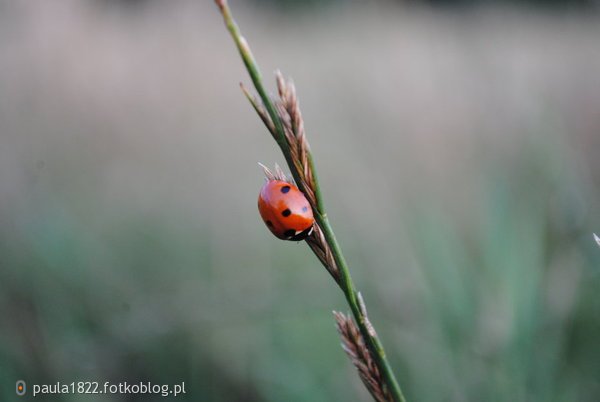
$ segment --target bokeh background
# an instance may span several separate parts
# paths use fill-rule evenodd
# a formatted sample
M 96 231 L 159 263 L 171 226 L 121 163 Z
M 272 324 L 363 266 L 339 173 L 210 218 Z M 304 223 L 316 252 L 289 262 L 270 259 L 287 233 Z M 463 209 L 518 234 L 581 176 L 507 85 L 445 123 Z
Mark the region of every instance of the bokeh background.
M 157 384 L 187 384 L 180 401 L 369 401 L 369 397 L 339 345 L 331 310 L 348 310 L 340 292 L 305 244 L 275 240 L 258 217 L 256 199 L 264 178 L 256 162 L 284 164 L 277 147 L 239 90 L 238 81 L 250 82 L 212 1 L 63 1 L 1 1 L 0 13 L 0 401 L 15 400 L 15 381 L 22 378 L 31 384 L 82 381 L 150 381 Z M 230 1 L 272 91 L 272 72 L 278 68 L 295 79 L 330 218 L 407 397 L 415 401 L 600 401 L 600 250 L 591 233 L 600 231 L 600 26 L 597 1 L 519 3 L 351 1 L 280 2 Z M 41 398 L 48 401 L 165 400 L 151 395 L 54 395 Z

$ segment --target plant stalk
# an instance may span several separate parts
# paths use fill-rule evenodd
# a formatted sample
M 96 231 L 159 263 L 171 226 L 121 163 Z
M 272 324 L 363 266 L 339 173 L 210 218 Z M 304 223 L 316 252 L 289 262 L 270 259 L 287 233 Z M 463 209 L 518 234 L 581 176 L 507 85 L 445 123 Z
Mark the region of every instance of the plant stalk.
M 316 203 L 315 219 L 323 231 L 326 241 L 331 248 L 333 256 L 339 270 L 341 279 L 339 283 L 366 344 L 371 352 L 376 363 L 395 402 L 405 402 L 404 396 L 396 379 L 393 371 L 388 361 L 382 344 L 369 322 L 366 313 L 359 303 L 358 294 L 355 288 L 346 262 L 325 211 L 313 161 L 312 154 L 308 153 L 308 160 L 313 174 L 314 188 Z M 263 85 L 259 68 L 246 41 L 240 33 L 239 29 L 232 16 L 226 0 L 216 0 L 224 19 L 226 25 L 238 49 L 244 63 L 256 89 L 273 123 L 275 130 L 273 136 L 280 147 L 293 176 L 300 189 L 305 193 L 300 174 L 296 168 L 290 152 L 290 148 L 285 135 L 283 125 L 275 108 Z
M 275 127 L 274 137 L 282 152 L 290 169 L 295 181 L 303 192 L 305 192 L 301 182 L 299 173 L 293 168 L 294 164 L 291 155 L 289 145 L 287 142 L 284 130 L 283 125 L 270 98 L 267 93 L 262 82 L 262 76 L 258 64 L 254 58 L 247 42 L 240 32 L 239 28 L 232 16 L 226 0 L 215 0 L 223 16 L 226 26 L 232 37 L 255 87 Z
M 358 294 L 354 285 L 346 262 L 340 247 L 326 215 L 317 214 L 316 218 L 322 229 L 327 242 L 332 248 L 333 255 L 341 276 L 340 286 L 350 307 L 358 327 L 367 345 L 372 353 L 374 359 L 383 376 L 391 394 L 396 402 L 405 402 L 406 400 L 396 379 L 392 368 L 387 359 L 383 345 L 374 331 L 371 332 L 367 326 L 368 319 L 358 303 Z

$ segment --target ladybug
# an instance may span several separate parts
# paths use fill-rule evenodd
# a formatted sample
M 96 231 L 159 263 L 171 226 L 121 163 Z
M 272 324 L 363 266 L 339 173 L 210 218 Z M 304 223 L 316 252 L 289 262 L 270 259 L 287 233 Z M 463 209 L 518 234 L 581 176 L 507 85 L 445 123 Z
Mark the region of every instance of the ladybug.
M 286 181 L 273 179 L 268 179 L 261 189 L 258 199 L 258 209 L 263 220 L 272 233 L 277 237 L 284 240 L 298 241 L 304 239 L 312 233 L 314 220 L 312 208 L 303 193 L 294 185 Z

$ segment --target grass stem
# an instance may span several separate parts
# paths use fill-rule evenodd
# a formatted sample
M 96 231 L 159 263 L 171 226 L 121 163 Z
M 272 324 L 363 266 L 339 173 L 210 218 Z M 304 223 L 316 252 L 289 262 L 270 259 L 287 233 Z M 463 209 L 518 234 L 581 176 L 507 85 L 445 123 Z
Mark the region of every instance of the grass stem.
M 371 354 L 385 385 L 382 393 L 390 397 L 379 399 L 369 387 L 371 392 L 377 400 L 387 400 L 397 402 L 405 402 L 404 396 L 388 361 L 382 344 L 368 318 L 364 302 L 354 286 L 348 267 L 325 211 L 321 190 L 318 183 L 314 161 L 303 132 L 296 132 L 297 127 L 292 123 L 287 127 L 280 114 L 279 110 L 265 90 L 259 68 L 252 54 L 247 42 L 241 34 L 237 25 L 225 0 L 216 0 L 228 29 L 237 47 L 249 74 L 266 110 L 265 114 L 259 104 L 242 88 L 254 107 L 280 147 L 296 183 L 305 194 L 313 193 L 314 197 L 307 197 L 312 204 L 316 221 L 325 238 L 326 248 L 334 261 L 328 262 L 326 257 L 320 258 L 337 281 L 346 298 L 363 339 Z M 278 75 L 280 95 L 285 106 L 298 109 L 294 90 L 288 92 L 282 78 Z M 300 160 L 294 153 L 291 144 L 300 148 L 306 156 L 306 161 Z M 295 116 L 300 119 L 298 110 Z

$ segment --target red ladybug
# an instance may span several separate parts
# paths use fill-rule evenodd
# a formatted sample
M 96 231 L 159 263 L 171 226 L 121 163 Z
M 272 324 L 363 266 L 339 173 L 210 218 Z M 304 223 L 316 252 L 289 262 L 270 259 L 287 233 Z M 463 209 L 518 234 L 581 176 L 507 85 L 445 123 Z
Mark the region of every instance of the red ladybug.
M 272 233 L 280 239 L 296 241 L 303 240 L 312 232 L 314 220 L 312 208 L 303 193 L 294 185 L 285 181 L 279 180 L 268 180 L 262 188 L 259 195 L 258 202 L 258 209 L 263 220 Z

